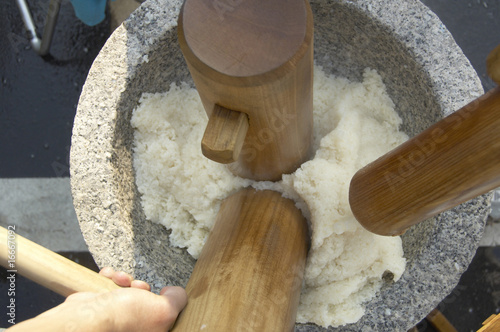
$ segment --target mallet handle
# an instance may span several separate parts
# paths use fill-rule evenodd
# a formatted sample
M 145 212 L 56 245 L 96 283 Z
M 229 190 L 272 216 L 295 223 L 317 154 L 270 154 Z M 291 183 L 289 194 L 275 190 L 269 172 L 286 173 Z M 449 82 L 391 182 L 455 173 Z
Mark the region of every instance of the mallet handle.
M 355 217 L 366 229 L 381 235 L 398 235 L 411 226 L 486 192 L 500 186 L 500 87 L 497 87 L 456 112 L 443 119 L 415 137 L 358 171 L 351 180 L 349 197 L 351 208 Z
M 56 253 L 45 248 L 21 236 L 16 234 L 14 229 L 7 229 L 0 226 L 0 264 L 5 267 L 8 271 L 13 271 L 65 297 L 73 293 L 85 291 L 92 292 L 100 292 L 107 291 L 119 288 L 113 281 Z

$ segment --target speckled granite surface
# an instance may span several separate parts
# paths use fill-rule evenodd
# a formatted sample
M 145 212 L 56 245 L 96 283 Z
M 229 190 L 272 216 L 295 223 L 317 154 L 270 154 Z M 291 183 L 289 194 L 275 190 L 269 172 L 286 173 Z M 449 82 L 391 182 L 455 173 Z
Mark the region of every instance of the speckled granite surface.
M 177 42 L 176 19 L 182 1 L 148 0 L 114 32 L 94 62 L 81 95 L 73 131 L 70 166 L 72 190 L 75 208 L 83 235 L 98 265 L 109 265 L 129 272 L 151 283 L 156 291 L 164 284 L 185 285 L 195 262 L 185 251 L 169 247 L 167 231 L 161 226 L 147 221 L 141 207 L 140 196 L 135 185 L 132 158 L 133 131 L 130 125 L 131 114 L 143 92 L 165 91 L 172 81 L 191 81 Z M 315 22 L 315 60 L 329 72 L 359 80 L 364 67 L 378 69 L 404 122 L 403 128 L 411 137 L 443 116 L 459 108 L 482 93 L 481 84 L 474 71 L 444 26 L 424 5 L 414 1 L 311 1 Z M 479 242 L 489 207 L 489 195 L 485 195 L 414 227 L 402 237 L 408 266 L 401 280 L 394 284 L 386 284 L 378 296 L 368 304 L 365 316 L 359 322 L 331 331 L 405 331 L 419 321 L 451 291 L 472 258 Z M 311 325 L 297 325 L 296 331 L 322 331 L 326 329 Z

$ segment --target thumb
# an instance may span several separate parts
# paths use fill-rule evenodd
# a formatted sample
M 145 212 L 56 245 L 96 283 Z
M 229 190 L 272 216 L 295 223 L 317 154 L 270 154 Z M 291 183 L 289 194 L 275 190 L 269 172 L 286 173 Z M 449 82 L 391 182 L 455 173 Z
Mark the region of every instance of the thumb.
M 174 286 L 166 286 L 161 290 L 160 295 L 166 298 L 168 303 L 169 309 L 169 313 L 167 319 L 170 327 L 172 327 L 179 313 L 183 310 L 186 305 L 188 300 L 186 291 L 182 287 Z

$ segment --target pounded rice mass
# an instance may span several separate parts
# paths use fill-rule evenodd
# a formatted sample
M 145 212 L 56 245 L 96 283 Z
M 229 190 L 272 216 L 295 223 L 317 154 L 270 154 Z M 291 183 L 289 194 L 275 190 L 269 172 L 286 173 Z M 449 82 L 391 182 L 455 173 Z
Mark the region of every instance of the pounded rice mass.
M 296 322 L 313 322 L 322 326 L 338 326 L 358 321 L 364 313 L 363 303 L 374 297 L 384 282 L 382 277 L 386 271 L 391 272 L 397 282 L 405 268 L 401 239 L 397 237 L 382 237 L 366 231 L 353 217 L 348 202 L 348 191 L 350 179 L 358 169 L 405 141 L 408 137 L 398 130 L 401 120 L 395 111 L 381 78 L 375 70 L 365 69 L 362 82 L 351 82 L 345 79 L 326 75 L 319 66 L 314 68 L 314 159 L 303 164 L 295 173 L 283 176 L 279 183 L 258 182 L 234 176 L 227 168 L 204 157 L 201 153 L 200 142 L 208 120 L 196 90 L 184 83 L 171 85 L 169 92 L 143 95 L 131 121 L 135 129 L 134 165 L 138 189 L 142 194 L 142 204 L 147 217 L 171 230 L 170 240 L 172 245 L 184 248 L 194 257 L 198 257 L 216 217 L 221 201 L 228 196 L 246 186 L 280 191 L 286 197 L 294 199 L 310 223 L 312 231 L 312 239 Z

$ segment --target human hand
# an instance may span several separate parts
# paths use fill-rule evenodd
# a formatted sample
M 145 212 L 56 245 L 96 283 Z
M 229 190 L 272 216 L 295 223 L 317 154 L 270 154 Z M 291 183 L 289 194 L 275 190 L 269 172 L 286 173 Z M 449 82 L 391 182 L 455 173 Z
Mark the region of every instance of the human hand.
M 99 271 L 99 274 L 106 277 L 110 279 L 117 285 L 121 287 L 129 287 L 147 290 L 150 291 L 151 289 L 149 284 L 143 281 L 139 280 L 134 280 L 132 276 L 122 271 L 114 271 L 114 269 L 110 267 L 105 267 Z
M 128 308 L 140 307 L 147 309 L 144 315 L 137 315 L 137 320 L 125 312 L 120 313 L 122 317 L 120 319 L 123 325 L 123 329 L 113 329 L 113 331 L 156 331 L 156 324 L 159 331 L 165 331 L 172 327 L 178 315 L 187 303 L 187 294 L 183 288 L 174 286 L 166 286 L 160 291 L 160 295 L 166 299 L 167 307 L 160 308 L 163 312 L 157 308 L 152 308 L 157 311 L 151 312 L 146 304 L 133 305 L 139 300 L 149 300 L 151 296 L 130 298 L 132 305 Z M 115 271 L 110 267 L 105 267 L 98 273 L 114 281 L 117 286 L 134 288 L 149 291 L 152 289 L 149 284 L 140 280 L 134 280 L 131 275 L 121 271 Z M 145 326 L 141 325 L 144 321 L 152 325 Z M 160 297 L 156 296 L 162 302 L 166 301 Z M 155 294 L 149 293 L 149 295 L 155 296 Z M 138 314 L 135 308 L 133 312 Z M 154 323 L 157 319 L 159 324 Z M 160 303 L 161 306 L 166 303 Z M 153 306 L 150 302 L 149 306 Z
M 123 272 L 116 272 L 110 268 L 105 268 L 99 273 L 111 279 L 118 285 L 124 287 L 110 292 L 97 293 L 83 292 L 73 294 L 67 297 L 66 301 L 60 305 L 41 314 L 34 318 L 13 326 L 9 331 L 117 331 L 165 331 L 171 328 L 179 313 L 187 303 L 187 295 L 182 287 L 168 286 L 163 288 L 159 295 L 149 292 L 150 286 L 143 281 L 135 280 L 129 275 Z

